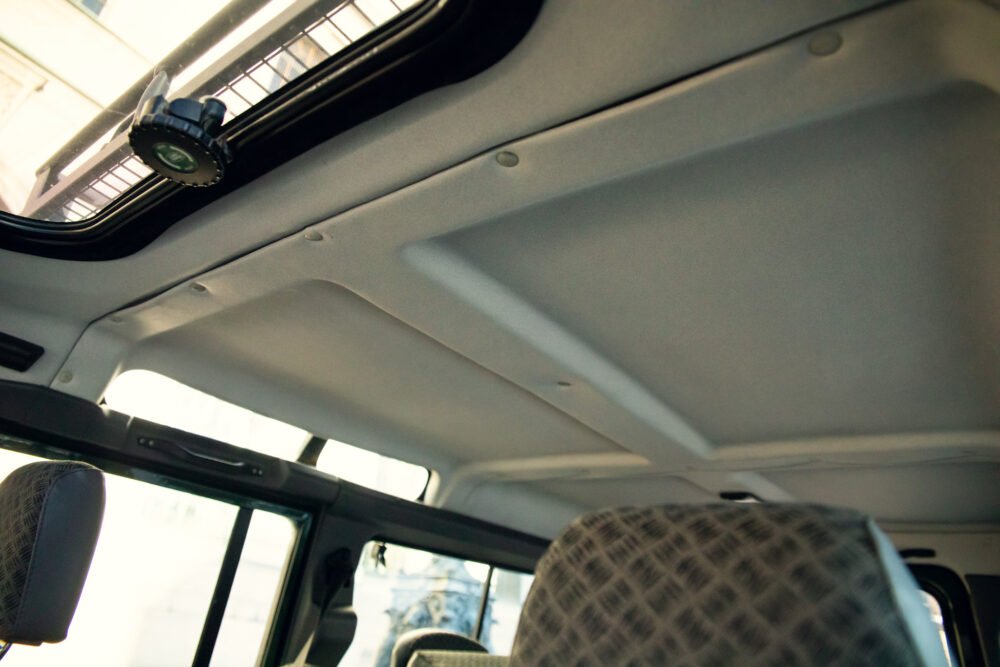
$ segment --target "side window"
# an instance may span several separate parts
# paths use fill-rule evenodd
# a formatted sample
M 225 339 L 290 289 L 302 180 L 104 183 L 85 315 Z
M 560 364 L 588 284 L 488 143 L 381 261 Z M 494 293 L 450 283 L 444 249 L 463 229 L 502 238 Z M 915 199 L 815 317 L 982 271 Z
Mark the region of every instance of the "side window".
M 954 648 L 952 647 L 946 628 L 943 609 L 941 604 L 935 596 L 924 590 L 921 592 L 924 603 L 927 608 L 938 634 L 941 643 L 945 652 L 949 667 L 957 665 Z
M 316 463 L 316 468 L 350 482 L 407 500 L 420 501 L 430 480 L 430 472 L 427 468 L 384 456 L 334 440 L 327 440 Z
M 355 595 L 354 609 L 359 620 L 353 643 L 339 665 L 343 667 L 387 667 L 398 636 L 410 630 L 424 628 L 436 628 L 450 630 L 479 640 L 494 654 L 509 654 L 518 617 L 532 579 L 529 575 L 494 568 L 486 564 L 396 545 L 374 542 L 368 544 L 354 579 Z
M 204 393 L 160 374 L 144 370 L 129 370 L 114 378 L 103 397 L 106 405 L 115 411 L 290 461 L 298 460 L 347 481 L 408 500 L 420 501 L 428 484 L 431 473 L 427 468 L 382 455 L 334 440 L 316 442 L 306 431 Z M 322 446 L 315 452 L 315 444 Z
M 220 629 L 210 663 L 211 667 L 247 667 L 259 664 L 262 652 L 282 590 L 288 565 L 297 536 L 296 525 L 285 516 L 260 510 L 254 510 Z
M 52 667 L 70 665 L 99 664 L 109 667 L 145 667 L 192 664 L 239 508 L 229 503 L 106 473 L 106 509 L 95 555 L 66 641 L 39 647 L 15 646 L 5 658 L 4 667 Z M 210 664 L 245 667 L 255 665 L 285 568 L 285 562 L 297 534 L 294 524 L 285 516 L 254 510 L 229 600 Z M 42 459 L 0 448 L 0 480 L 22 465 Z
M 534 579 L 533 575 L 496 568 L 492 573 L 490 595 L 483 625 L 483 631 L 480 639 L 491 652 L 498 655 L 509 655 L 511 650 L 521 610 Z

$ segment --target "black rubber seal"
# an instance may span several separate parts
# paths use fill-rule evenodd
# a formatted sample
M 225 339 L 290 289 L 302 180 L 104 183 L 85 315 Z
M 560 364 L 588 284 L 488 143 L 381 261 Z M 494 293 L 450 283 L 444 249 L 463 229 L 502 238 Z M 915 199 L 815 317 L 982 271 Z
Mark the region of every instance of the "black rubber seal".
M 247 536 L 253 512 L 251 508 L 241 507 L 238 511 L 220 569 L 219 574 L 192 664 L 193 667 L 208 667 L 216 644 Z
M 921 588 L 937 600 L 942 611 L 945 634 L 959 664 L 963 667 L 979 667 L 985 665 L 981 643 L 968 590 L 960 577 L 953 571 L 943 566 L 926 564 L 908 564 L 910 570 Z
M 19 372 L 27 372 L 34 364 L 44 353 L 44 348 L 28 341 L 0 332 L 0 366 Z

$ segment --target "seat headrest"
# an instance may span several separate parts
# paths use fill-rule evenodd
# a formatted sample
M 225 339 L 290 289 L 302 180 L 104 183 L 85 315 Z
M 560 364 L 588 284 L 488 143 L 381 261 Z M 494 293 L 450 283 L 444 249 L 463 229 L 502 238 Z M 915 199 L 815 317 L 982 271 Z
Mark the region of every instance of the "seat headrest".
M 505 656 L 490 655 L 486 653 L 474 653 L 466 651 L 453 651 L 421 650 L 414 654 L 406 667 L 509 667 L 509 659 Z
M 393 649 L 389 665 L 393 667 L 406 667 L 415 653 L 419 651 L 454 651 L 470 653 L 486 653 L 487 649 L 480 643 L 473 639 L 454 632 L 429 628 L 408 631 L 400 635 Z
M 510 662 L 513 667 L 530 667 L 559 664 L 648 665 L 704 664 L 721 665 L 852 665 L 859 664 L 937 667 L 948 663 L 914 580 L 886 537 L 869 518 L 852 511 L 796 504 L 726 504 L 722 505 L 614 509 L 589 514 L 575 521 L 551 546 L 540 561 L 518 625 Z
M 87 464 L 75 462 L 38 462 L 21 467 L 7 476 L 0 485 L 0 642 L 36 645 L 65 639 L 92 559 L 102 521 L 104 505 L 104 479 L 100 470 Z

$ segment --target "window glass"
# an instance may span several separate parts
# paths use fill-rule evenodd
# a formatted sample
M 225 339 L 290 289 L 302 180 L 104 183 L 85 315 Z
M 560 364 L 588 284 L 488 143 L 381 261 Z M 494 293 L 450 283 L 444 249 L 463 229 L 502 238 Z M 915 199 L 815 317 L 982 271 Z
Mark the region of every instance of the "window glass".
M 534 579 L 533 575 L 495 568 L 492 575 L 490 597 L 485 616 L 480 640 L 492 654 L 509 655 L 511 650 L 521 610 Z
M 130 370 L 116 377 L 105 392 L 104 401 L 113 410 L 167 426 L 287 460 L 297 460 L 310 436 L 306 431 L 280 421 L 269 418 L 197 390 L 157 373 L 144 370 Z M 428 483 L 430 472 L 427 468 L 365 450 L 334 440 L 327 440 L 317 462 L 317 469 L 353 483 L 409 500 L 416 500 L 421 496 Z
M 942 608 L 936 597 L 927 591 L 921 591 L 923 601 L 937 630 L 939 638 L 944 649 L 949 666 L 958 664 L 955 658 L 954 652 L 949 642 L 947 633 L 945 627 Z
M 104 402 L 113 410 L 160 424 L 280 458 L 296 459 L 309 436 L 306 431 L 227 402 L 187 386 L 160 374 L 143 370 L 132 370 L 117 376 L 105 391 Z
M 271 626 L 271 620 L 282 589 L 282 584 L 296 535 L 295 525 L 288 518 L 256 509 L 252 516 L 246 540 L 210 664 L 214 667 L 248 667 L 256 664 Z
M 82 7 L 92 13 L 95 17 L 99 16 L 105 5 L 107 0 L 77 0 L 77 3 Z
M 451 630 L 471 637 L 475 635 L 483 591 L 489 571 L 488 565 L 394 545 L 386 545 L 382 559 L 378 557 L 380 545 L 370 542 L 359 565 L 354 582 L 354 608 L 359 620 L 354 639 L 340 666 L 345 667 L 388 667 L 391 652 L 399 635 L 409 630 L 421 628 L 437 628 Z
M 328 440 L 325 444 L 316 466 L 319 470 L 327 472 L 347 481 L 408 500 L 415 500 L 421 497 L 427 485 L 430 473 L 426 468 L 355 447 L 333 440 Z
M 38 647 L 14 646 L 4 660 L 4 667 L 58 667 L 99 664 L 106 667 L 166 667 L 192 663 L 238 508 L 223 502 L 106 473 L 106 508 L 95 555 L 66 641 Z M 281 577 L 281 569 L 295 531 L 275 527 L 286 520 L 256 510 L 246 557 L 239 565 L 245 579 L 235 587 L 233 601 L 241 606 L 226 615 L 219 647 L 221 665 L 252 666 Z M 39 458 L 0 449 L 0 478 Z M 232 634 L 239 634 L 250 647 L 230 648 Z M 265 555 L 264 542 L 277 536 L 284 540 L 272 544 Z M 241 617 L 247 619 L 242 631 L 235 624 Z M 250 595 L 246 590 L 249 585 L 261 587 Z

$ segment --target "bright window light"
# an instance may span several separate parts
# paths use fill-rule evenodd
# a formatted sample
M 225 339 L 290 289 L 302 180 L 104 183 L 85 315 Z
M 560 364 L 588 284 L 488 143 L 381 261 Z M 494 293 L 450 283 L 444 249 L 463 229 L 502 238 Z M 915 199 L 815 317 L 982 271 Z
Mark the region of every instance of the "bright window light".
M 227 105 L 226 121 L 263 101 L 267 96 L 398 17 L 419 0 L 326 0 L 322 2 L 275 0 L 248 3 L 229 0 L 184 0 L 182 9 L 159 11 L 164 3 L 153 0 L 74 0 L 82 12 L 63 1 L 13 0 L 0 3 L 0 24 L 5 29 L 0 50 L 0 210 L 55 222 L 71 222 L 93 217 L 152 171 L 133 155 L 126 133 L 120 130 L 122 111 L 101 115 L 120 95 L 131 90 L 134 104 L 154 71 L 174 71 L 169 98 L 209 96 L 221 98 Z
M 421 498 L 429 479 L 429 472 L 426 468 L 355 447 L 335 440 L 328 439 L 317 462 L 317 469 L 334 475 L 344 480 L 391 495 L 410 500 L 415 500 Z
M 118 412 L 283 459 L 295 460 L 310 436 L 306 431 L 227 402 L 187 386 L 160 374 L 143 370 L 132 370 L 117 376 L 106 391 L 104 399 L 109 408 Z
M 930 615 L 938 634 L 938 636 L 944 650 L 949 667 L 956 664 L 954 654 L 946 632 L 944 623 L 943 612 L 940 604 L 934 596 L 927 592 L 922 590 L 921 595 L 924 603 Z
M 307 431 L 253 412 L 200 391 L 157 373 L 144 370 L 130 370 L 116 377 L 105 392 L 104 400 L 108 407 L 118 412 L 286 460 L 297 460 L 311 436 Z M 334 440 L 327 440 L 317 463 L 317 469 L 347 481 L 408 500 L 419 500 L 428 482 L 430 473 L 427 468 L 382 455 Z
M 236 506 L 220 501 L 111 474 L 105 474 L 106 502 L 100 537 L 66 641 L 37 647 L 15 646 L 3 662 L 4 667 L 57 667 L 99 665 L 103 667 L 161 667 L 192 664 L 237 511 Z M 211 663 L 223 667 L 245 667 L 255 664 L 285 573 L 285 565 L 296 536 L 296 528 L 286 517 L 255 509 Z M 0 481 L 17 468 L 41 459 L 0 448 Z

